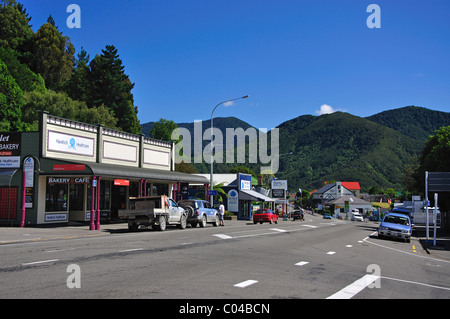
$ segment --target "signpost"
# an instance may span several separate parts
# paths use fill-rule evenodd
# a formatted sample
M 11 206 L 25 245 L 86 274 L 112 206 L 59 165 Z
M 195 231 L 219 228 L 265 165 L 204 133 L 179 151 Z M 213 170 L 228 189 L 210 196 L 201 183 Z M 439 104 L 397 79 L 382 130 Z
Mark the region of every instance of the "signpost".
M 284 198 L 284 202 L 285 202 L 284 206 L 285 208 L 283 214 L 283 221 L 287 221 L 287 201 L 286 197 L 287 189 L 287 180 L 272 180 L 272 197 L 275 198 Z

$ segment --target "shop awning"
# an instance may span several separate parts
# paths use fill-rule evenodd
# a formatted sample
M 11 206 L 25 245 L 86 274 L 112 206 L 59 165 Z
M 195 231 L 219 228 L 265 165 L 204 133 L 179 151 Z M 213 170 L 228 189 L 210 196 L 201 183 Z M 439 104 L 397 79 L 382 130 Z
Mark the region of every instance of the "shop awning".
M 266 196 L 253 190 L 240 190 L 239 193 L 239 199 L 242 200 L 260 201 L 267 202 L 272 202 L 276 201 L 272 198 Z
M 195 183 L 208 184 L 209 180 L 201 176 L 177 172 L 152 169 L 122 166 L 99 163 L 69 162 L 51 159 L 41 159 L 41 169 L 40 174 L 49 176 L 58 175 L 81 175 L 98 176 L 110 178 L 133 179 L 147 179 L 152 181 L 156 181 L 172 183 L 182 182 L 187 183 Z

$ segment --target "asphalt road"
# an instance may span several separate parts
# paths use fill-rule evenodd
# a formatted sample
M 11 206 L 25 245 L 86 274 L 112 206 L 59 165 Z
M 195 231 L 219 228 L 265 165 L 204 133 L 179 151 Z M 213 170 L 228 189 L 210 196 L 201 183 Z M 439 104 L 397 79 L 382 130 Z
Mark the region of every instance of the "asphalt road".
M 87 232 L 85 227 L 79 232 L 68 232 L 67 236 L 55 235 L 51 230 L 43 237 L 33 238 L 33 230 L 22 231 L 22 237 L 29 236 L 27 240 L 0 241 L 0 298 L 49 298 L 53 299 L 126 298 L 202 300 L 207 299 L 233 300 L 306 299 L 348 298 L 357 299 L 380 299 L 405 298 L 450 299 L 450 260 L 431 256 L 421 249 L 419 242 L 413 238 L 410 243 L 377 239 L 375 233 L 378 224 L 370 222 L 354 222 L 322 219 L 318 216 L 307 215 L 304 222 L 281 221 L 277 224 L 257 224 L 241 221 L 226 222 L 226 227 L 188 228 L 184 230 L 169 228 L 164 232 L 149 230 L 128 233 L 126 224 L 102 225 L 102 232 Z M 6 232 L 19 232 L 18 229 L 0 229 L 0 238 Z

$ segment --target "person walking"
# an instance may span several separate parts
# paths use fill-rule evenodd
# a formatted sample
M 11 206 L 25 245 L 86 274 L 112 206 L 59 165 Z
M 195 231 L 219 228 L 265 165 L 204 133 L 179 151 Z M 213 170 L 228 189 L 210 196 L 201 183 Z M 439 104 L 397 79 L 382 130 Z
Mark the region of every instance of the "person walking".
M 220 226 L 224 226 L 224 220 L 225 208 L 222 201 L 220 201 L 219 212 L 219 216 Z

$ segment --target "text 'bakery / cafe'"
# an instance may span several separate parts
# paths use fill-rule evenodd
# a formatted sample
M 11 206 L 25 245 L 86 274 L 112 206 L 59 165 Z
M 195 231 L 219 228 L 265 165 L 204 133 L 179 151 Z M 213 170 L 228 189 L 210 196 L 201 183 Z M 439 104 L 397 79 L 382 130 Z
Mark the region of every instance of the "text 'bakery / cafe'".
M 205 185 L 206 196 L 209 181 L 203 177 L 174 171 L 175 163 L 175 145 L 171 143 L 147 138 L 142 135 L 136 135 L 104 128 L 103 126 L 87 124 L 52 116 L 42 111 L 39 122 L 39 132 L 9 133 L 0 133 L 0 224 L 27 226 L 32 225 L 62 224 L 91 221 L 92 213 L 96 221 L 96 229 L 100 228 L 100 220 L 117 218 L 118 210 L 127 207 L 129 197 L 167 195 L 177 200 L 181 197 L 181 185 L 192 183 Z

